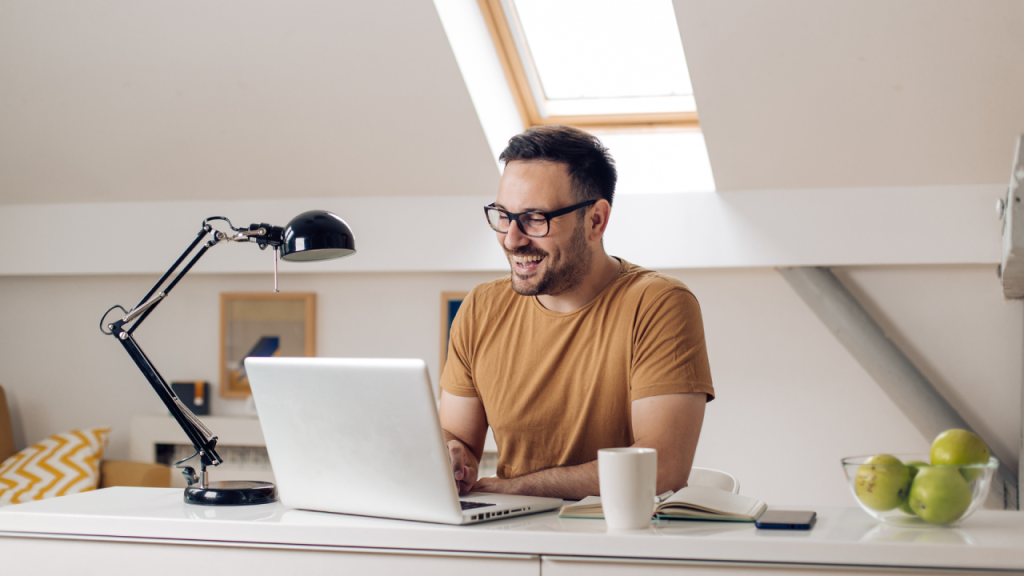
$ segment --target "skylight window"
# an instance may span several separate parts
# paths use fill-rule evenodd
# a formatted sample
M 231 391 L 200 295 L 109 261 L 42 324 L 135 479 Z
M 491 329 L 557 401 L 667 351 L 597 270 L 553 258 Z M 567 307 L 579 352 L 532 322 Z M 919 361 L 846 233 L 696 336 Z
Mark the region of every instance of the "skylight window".
M 715 192 L 712 169 L 703 134 L 698 123 L 686 64 L 671 3 L 666 0 L 514 0 L 434 0 L 499 172 L 503 168 L 498 158 L 512 137 L 528 127 L 546 124 L 571 124 L 598 136 L 614 156 L 619 175 L 617 195 Z M 518 43 L 533 48 L 526 60 L 530 68 L 524 69 L 504 13 L 515 8 L 511 21 L 520 34 Z M 529 69 L 534 76 L 532 81 L 526 80 Z M 575 110 L 557 108 L 575 106 Z
M 525 125 L 570 124 L 585 127 L 645 125 L 697 126 L 696 108 L 674 12 L 671 0 L 479 0 L 499 53 Z

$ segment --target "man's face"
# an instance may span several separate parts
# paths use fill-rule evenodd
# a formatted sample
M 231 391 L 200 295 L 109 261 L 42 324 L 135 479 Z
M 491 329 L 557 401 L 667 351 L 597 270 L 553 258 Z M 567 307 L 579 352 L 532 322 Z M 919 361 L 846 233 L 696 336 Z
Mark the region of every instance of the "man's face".
M 541 294 L 556 296 L 576 289 L 590 269 L 593 256 L 587 242 L 585 227 L 576 211 L 551 220 L 548 234 L 541 238 L 532 238 L 523 234 L 515 222 L 505 234 L 497 233 L 497 238 L 510 262 L 512 287 L 520 295 L 532 296 Z M 513 161 L 506 166 L 499 187 L 495 206 L 514 213 L 536 210 L 548 213 L 577 203 L 571 192 L 571 182 L 564 164 L 545 161 Z

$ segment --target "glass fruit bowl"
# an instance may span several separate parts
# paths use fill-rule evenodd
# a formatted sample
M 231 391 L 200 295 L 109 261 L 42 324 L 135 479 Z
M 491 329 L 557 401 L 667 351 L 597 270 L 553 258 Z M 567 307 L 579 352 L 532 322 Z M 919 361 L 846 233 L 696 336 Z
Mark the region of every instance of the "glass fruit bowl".
M 883 522 L 895 524 L 931 524 L 951 526 L 964 520 L 983 504 L 991 487 L 993 477 L 998 467 L 998 462 L 993 456 L 984 464 L 953 466 L 931 466 L 927 454 L 898 454 L 887 456 L 864 456 L 845 458 L 842 462 L 851 491 L 856 501 L 869 515 Z

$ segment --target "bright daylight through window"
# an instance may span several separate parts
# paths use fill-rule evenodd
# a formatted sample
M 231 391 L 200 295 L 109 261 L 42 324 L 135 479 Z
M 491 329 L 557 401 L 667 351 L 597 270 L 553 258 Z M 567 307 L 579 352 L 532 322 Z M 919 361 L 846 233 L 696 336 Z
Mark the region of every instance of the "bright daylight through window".
M 715 185 L 704 137 L 698 120 L 695 99 L 676 15 L 670 0 L 434 0 L 495 158 L 501 153 L 510 137 L 527 127 L 549 124 L 570 124 L 596 134 L 614 155 L 619 172 L 618 195 L 715 191 Z
M 493 35 L 525 122 L 529 125 L 567 123 L 582 126 L 656 125 L 697 126 L 696 108 L 674 11 L 670 0 L 481 0 L 481 6 L 490 18 Z

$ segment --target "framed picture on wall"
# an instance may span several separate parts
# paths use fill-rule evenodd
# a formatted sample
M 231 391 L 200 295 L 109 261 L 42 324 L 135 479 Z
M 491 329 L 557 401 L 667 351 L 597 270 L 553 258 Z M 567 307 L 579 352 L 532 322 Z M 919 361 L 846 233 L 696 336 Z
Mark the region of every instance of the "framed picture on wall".
M 251 356 L 312 357 L 316 355 L 315 293 L 222 293 L 220 302 L 221 314 L 221 369 L 220 396 L 228 398 L 246 398 L 251 392 L 243 361 Z
M 441 316 L 440 349 L 439 379 L 443 371 L 447 359 L 447 355 L 451 326 L 457 312 L 468 292 L 443 292 L 441 296 Z

